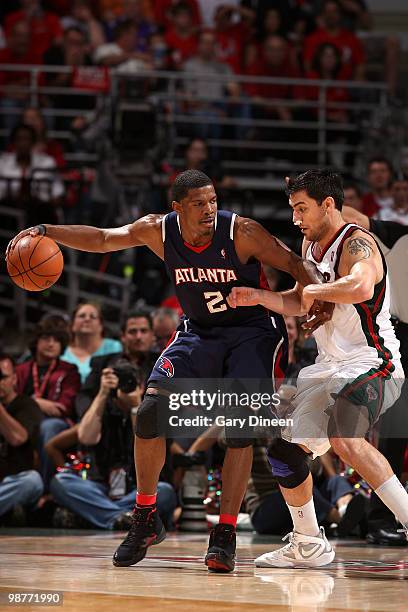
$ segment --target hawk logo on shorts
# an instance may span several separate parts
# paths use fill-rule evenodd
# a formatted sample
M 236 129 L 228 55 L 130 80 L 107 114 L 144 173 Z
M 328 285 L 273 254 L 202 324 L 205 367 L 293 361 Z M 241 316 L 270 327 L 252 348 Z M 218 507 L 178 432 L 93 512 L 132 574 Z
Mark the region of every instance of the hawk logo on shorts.
M 378 396 L 378 394 L 376 390 L 370 385 L 367 385 L 366 391 L 367 389 L 367 397 L 369 402 L 377 400 Z
M 160 359 L 158 367 L 161 370 L 165 373 L 167 377 L 173 377 L 174 375 L 174 368 L 173 364 L 170 359 L 164 356 L 163 355 Z

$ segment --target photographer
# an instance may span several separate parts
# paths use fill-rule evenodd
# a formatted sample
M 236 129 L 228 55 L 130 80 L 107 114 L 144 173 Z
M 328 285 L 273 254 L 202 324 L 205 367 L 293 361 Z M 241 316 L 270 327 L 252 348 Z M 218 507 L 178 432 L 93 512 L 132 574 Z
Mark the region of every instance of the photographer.
M 0 522 L 3 515 L 17 505 L 29 506 L 33 507 L 43 493 L 43 483 L 40 475 L 34 468 L 34 454 L 41 421 L 43 417 L 40 409 L 35 401 L 30 397 L 16 393 L 17 380 L 14 363 L 10 356 L 3 354 L 0 358 Z
M 132 423 L 132 409 L 136 409 L 140 403 L 144 388 L 144 378 L 140 350 L 144 344 L 133 339 L 141 334 L 133 332 L 141 318 L 129 314 L 124 326 L 121 339 L 125 352 L 92 359 L 92 370 L 77 401 L 77 411 L 82 417 L 78 427 L 78 441 L 88 447 L 90 458 L 90 469 L 85 480 L 72 471 L 62 471 L 51 481 L 51 491 L 56 502 L 83 517 L 98 527 L 112 529 L 127 529 L 131 519 L 130 513 L 135 502 L 136 488 L 133 460 L 134 438 Z M 171 485 L 160 482 L 158 492 L 158 510 L 166 522 L 170 522 L 173 511 L 176 505 L 176 495 Z M 146 354 L 145 359 L 154 358 Z

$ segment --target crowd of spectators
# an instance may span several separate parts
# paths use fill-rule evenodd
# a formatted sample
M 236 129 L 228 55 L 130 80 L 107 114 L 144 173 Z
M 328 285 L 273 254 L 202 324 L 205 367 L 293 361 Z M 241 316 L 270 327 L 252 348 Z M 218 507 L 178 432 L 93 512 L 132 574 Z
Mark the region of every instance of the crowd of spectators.
M 172 338 L 180 320 L 175 308 L 161 307 L 153 311 L 145 307 L 131 312 L 124 319 L 118 341 L 105 336 L 101 310 L 95 303 L 83 303 L 78 306 L 71 319 L 54 314 L 44 316 L 35 329 L 27 352 L 18 359 L 5 353 L 0 356 L 0 526 L 22 525 L 127 530 L 130 525 L 136 490 L 136 478 L 133 461 L 135 420 L 150 371 L 161 351 Z M 183 511 L 189 512 L 183 501 L 183 483 L 187 478 L 190 498 L 193 480 L 221 468 L 225 442 L 222 428 L 213 426 L 210 430 L 197 429 L 195 438 L 167 439 L 167 456 L 158 487 L 158 509 L 168 529 L 189 527 L 183 521 Z M 330 453 L 312 463 L 315 502 L 320 523 L 339 537 L 366 534 L 369 491 L 354 477 L 350 478 L 334 454 Z M 261 430 L 253 442 L 254 456 L 252 472 L 242 510 L 247 514 L 246 527 L 262 534 L 282 534 L 290 528 L 290 517 L 267 459 L 267 430 Z M 300 369 L 314 361 L 316 353 L 314 343 L 305 337 L 295 317 L 286 317 L 289 342 L 289 372 L 280 392 L 284 402 L 294 391 L 296 378 Z M 189 525 L 193 530 L 206 529 L 206 523 L 195 520 Z M 67 355 L 73 357 L 74 364 L 64 360 Z M 82 372 L 82 383 L 80 373 L 82 364 L 88 365 Z M 210 515 L 217 511 L 215 503 L 210 511 Z M 209 489 L 207 496 L 207 505 L 212 496 Z

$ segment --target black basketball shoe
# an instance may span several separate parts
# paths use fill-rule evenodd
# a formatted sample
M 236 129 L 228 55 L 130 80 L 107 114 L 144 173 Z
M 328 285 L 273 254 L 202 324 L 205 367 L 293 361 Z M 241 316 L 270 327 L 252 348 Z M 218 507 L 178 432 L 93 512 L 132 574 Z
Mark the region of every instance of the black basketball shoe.
M 205 563 L 209 570 L 215 572 L 230 572 L 234 570 L 235 564 L 236 536 L 235 529 L 232 525 L 226 524 L 219 524 L 213 528 L 210 534 L 209 545 L 205 559 Z
M 158 544 L 164 540 L 166 536 L 165 530 L 156 508 L 151 506 L 143 507 L 139 507 L 135 506 L 130 529 L 127 536 L 117 549 L 113 557 L 113 564 L 116 566 L 130 566 L 139 562 L 145 557 L 148 547 Z

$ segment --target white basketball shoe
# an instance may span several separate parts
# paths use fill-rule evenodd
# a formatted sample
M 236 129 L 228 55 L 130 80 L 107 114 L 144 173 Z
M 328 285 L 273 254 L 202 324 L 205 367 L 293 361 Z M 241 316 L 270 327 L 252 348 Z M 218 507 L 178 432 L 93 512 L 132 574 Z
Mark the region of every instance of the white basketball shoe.
M 320 527 L 319 535 L 315 537 L 301 534 L 295 531 L 288 534 L 283 538 L 283 541 L 290 539 L 288 544 L 276 550 L 264 554 L 255 559 L 255 567 L 278 567 L 285 568 L 308 567 L 319 567 L 324 566 L 334 561 L 335 553 L 325 535 L 324 528 Z

